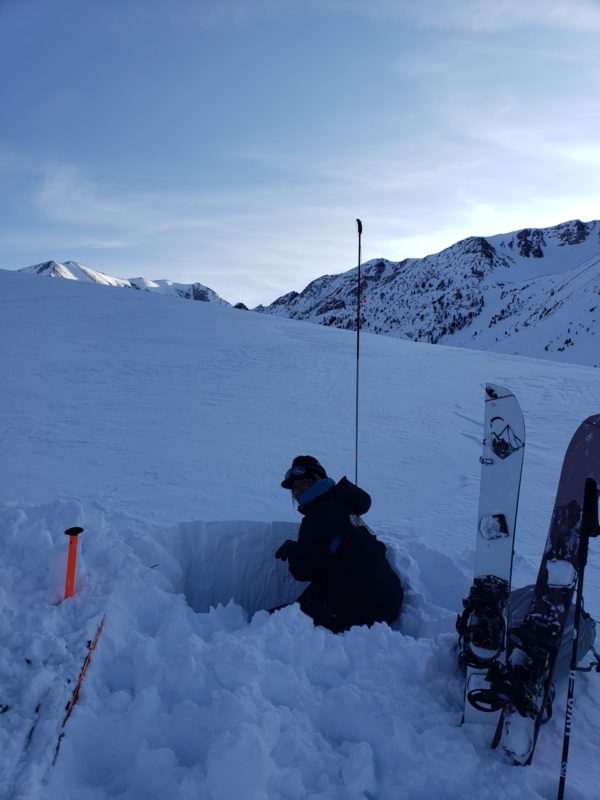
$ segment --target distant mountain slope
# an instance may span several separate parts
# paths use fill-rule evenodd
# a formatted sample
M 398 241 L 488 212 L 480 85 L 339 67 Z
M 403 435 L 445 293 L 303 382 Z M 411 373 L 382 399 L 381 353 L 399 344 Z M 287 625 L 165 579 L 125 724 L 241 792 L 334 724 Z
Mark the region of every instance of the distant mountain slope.
M 364 330 L 420 341 L 564 360 L 596 366 L 600 365 L 600 338 L 597 334 L 600 322 L 600 221 L 586 223 L 576 220 L 545 229 L 529 229 L 488 237 L 470 237 L 434 255 L 397 262 L 377 258 L 361 266 L 361 290 L 364 300 L 361 319 Z M 357 272 L 355 268 L 342 274 L 324 276 L 313 281 L 301 292 L 288 293 L 267 306 L 258 306 L 256 311 L 290 317 L 348 329 L 356 328 L 356 290 Z
M 90 268 L 78 262 L 68 261 L 61 263 L 53 261 L 49 261 L 44 263 L 17 270 L 21 272 L 43 275 L 48 277 L 91 282 L 102 285 L 131 288 L 143 291 L 220 304 L 229 306 L 230 304 L 219 296 L 216 292 L 200 283 L 186 284 L 175 283 L 167 280 L 152 281 L 142 277 L 127 279 L 116 278 Z
M 527 229 L 491 237 L 469 237 L 436 254 L 397 262 L 377 258 L 361 265 L 362 326 L 365 331 L 430 343 L 436 343 L 600 366 L 600 221 L 584 222 L 577 220 L 544 229 Z M 345 329 L 356 329 L 356 268 L 340 274 L 325 275 L 311 282 L 302 292 L 289 292 L 267 306 L 258 306 L 254 311 L 309 321 Z M 62 262 L 49 261 L 19 271 L 112 286 L 122 287 L 231 306 L 203 283 L 180 284 L 165 280 L 152 281 L 142 278 L 118 279 L 72 261 Z

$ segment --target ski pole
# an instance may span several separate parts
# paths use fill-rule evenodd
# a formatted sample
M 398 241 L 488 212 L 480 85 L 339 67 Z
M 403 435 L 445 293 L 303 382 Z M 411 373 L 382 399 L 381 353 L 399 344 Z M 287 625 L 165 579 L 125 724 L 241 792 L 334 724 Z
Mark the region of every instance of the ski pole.
M 557 800 L 563 800 L 565 791 L 568 755 L 569 751 L 574 696 L 575 674 L 577 666 L 577 648 L 583 599 L 583 585 L 585 568 L 587 563 L 589 538 L 600 535 L 600 529 L 598 523 L 598 488 L 595 480 L 588 478 L 585 483 L 580 533 L 580 559 L 577 578 L 577 587 L 570 668 L 561 766 Z
M 360 219 L 356 220 L 358 235 L 358 261 L 357 284 L 357 322 L 356 326 L 357 330 L 356 349 L 356 407 L 355 430 L 355 484 L 358 484 L 358 427 L 359 405 L 359 363 L 360 343 L 361 303 L 361 247 L 362 223 Z
M 66 530 L 65 535 L 69 536 L 69 541 L 67 563 L 65 589 L 65 599 L 72 597 L 74 593 L 76 565 L 77 557 L 78 536 L 82 533 L 84 529 L 80 527 L 74 527 Z

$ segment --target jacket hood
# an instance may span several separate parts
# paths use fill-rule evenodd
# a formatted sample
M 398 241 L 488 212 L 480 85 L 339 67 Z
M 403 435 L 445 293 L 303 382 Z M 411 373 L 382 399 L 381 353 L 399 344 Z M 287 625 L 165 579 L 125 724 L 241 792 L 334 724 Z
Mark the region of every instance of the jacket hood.
M 344 505 L 353 513 L 360 515 L 365 514 L 371 506 L 371 496 L 365 491 L 351 482 L 344 476 L 341 480 L 320 497 L 333 501 L 338 502 Z M 304 514 L 310 505 L 310 502 L 299 506 L 298 510 Z M 315 498 L 316 501 L 321 498 Z

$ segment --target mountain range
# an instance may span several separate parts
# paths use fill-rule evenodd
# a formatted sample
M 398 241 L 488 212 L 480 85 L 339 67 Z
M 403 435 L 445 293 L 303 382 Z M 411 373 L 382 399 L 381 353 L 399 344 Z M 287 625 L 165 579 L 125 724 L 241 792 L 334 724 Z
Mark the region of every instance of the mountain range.
M 553 358 L 598 366 L 600 362 L 600 341 L 597 337 L 600 318 L 600 221 L 586 223 L 576 220 L 545 229 L 524 229 L 517 232 L 489 237 L 469 237 L 434 255 L 395 262 L 377 258 L 361 265 L 361 327 L 367 331 L 420 341 L 524 355 Z M 265 307 L 260 306 L 255 310 L 356 330 L 357 272 L 355 268 L 340 275 L 327 275 L 313 281 L 300 293 L 290 292 Z
M 433 255 L 396 262 L 381 258 L 361 264 L 361 330 L 424 342 L 561 360 L 593 366 L 600 366 L 598 331 L 600 319 L 600 221 L 583 222 L 578 219 L 543 229 L 527 229 L 486 237 L 469 237 Z M 347 329 L 356 329 L 356 313 L 358 268 L 340 274 L 324 275 L 308 284 L 302 292 L 289 292 L 268 305 L 255 307 L 256 312 L 294 318 Z M 93 282 L 230 305 L 202 283 L 180 284 L 165 280 L 151 281 L 144 278 L 116 279 L 72 261 L 61 263 L 51 261 L 21 270 L 55 277 Z
M 186 284 L 175 283 L 169 280 L 149 280 L 143 277 L 124 279 L 113 277 L 74 261 L 67 261 L 62 263 L 51 260 L 43 263 L 23 268 L 17 271 L 28 273 L 69 280 L 74 280 L 108 286 L 126 288 L 189 299 L 211 302 L 227 306 L 231 305 L 211 289 L 200 283 Z

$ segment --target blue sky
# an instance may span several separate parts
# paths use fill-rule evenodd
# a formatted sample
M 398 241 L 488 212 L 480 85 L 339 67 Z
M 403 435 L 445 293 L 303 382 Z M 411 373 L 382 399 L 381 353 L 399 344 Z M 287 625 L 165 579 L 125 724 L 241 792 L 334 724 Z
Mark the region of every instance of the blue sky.
M 16 268 L 48 260 L 75 260 L 118 277 L 168 278 L 180 282 L 201 281 L 232 302 L 267 303 L 323 274 L 342 272 L 356 264 L 355 217 L 363 219 L 363 260 L 380 256 L 396 260 L 435 252 L 463 237 L 600 217 L 600 3 L 595 0 L 419 0 L 0 0 L 0 268 Z

